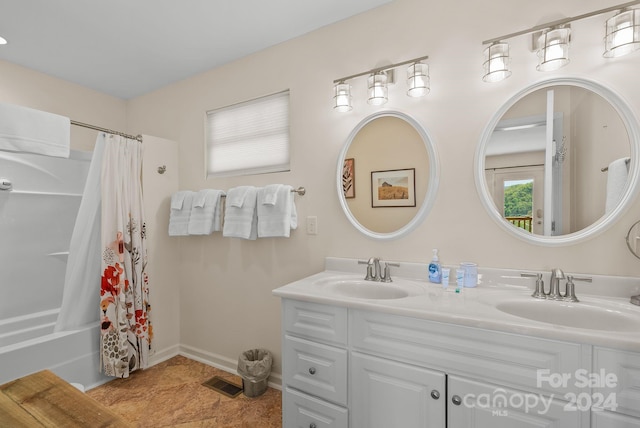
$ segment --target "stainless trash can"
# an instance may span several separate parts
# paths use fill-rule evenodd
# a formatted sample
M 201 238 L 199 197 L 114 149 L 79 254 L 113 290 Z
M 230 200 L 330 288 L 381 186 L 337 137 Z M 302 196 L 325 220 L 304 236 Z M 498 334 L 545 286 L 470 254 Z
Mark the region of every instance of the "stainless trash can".
M 253 349 L 242 352 L 238 360 L 238 366 L 237 370 L 242 379 L 243 387 L 243 394 L 248 397 L 256 397 L 261 395 L 266 391 L 268 378 L 270 374 L 273 360 L 271 353 L 267 350 L 263 349 Z

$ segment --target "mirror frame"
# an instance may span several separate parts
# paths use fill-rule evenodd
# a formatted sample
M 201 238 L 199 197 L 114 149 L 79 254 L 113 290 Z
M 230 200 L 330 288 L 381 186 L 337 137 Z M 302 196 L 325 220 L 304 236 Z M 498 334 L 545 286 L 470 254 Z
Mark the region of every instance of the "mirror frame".
M 338 197 L 343 211 L 352 225 L 359 231 L 368 237 L 379 240 L 391 240 L 405 236 L 417 227 L 426 217 L 435 203 L 439 181 L 439 163 L 434 142 L 428 133 L 414 118 L 400 111 L 381 111 L 365 117 L 350 133 L 338 157 L 336 179 Z M 361 129 L 369 123 L 381 117 L 394 117 L 404 120 L 414 128 L 421 137 L 429 157 L 429 173 L 427 189 L 422 203 L 415 216 L 407 224 L 393 232 L 383 233 L 372 231 L 362 225 L 353 215 L 344 196 L 342 185 L 342 176 L 344 160 L 349 149 L 355 137 Z
M 565 77 L 545 80 L 536 83 L 520 91 L 510 98 L 494 115 L 484 129 L 477 147 L 475 156 L 474 171 L 476 186 L 481 202 L 493 220 L 503 229 L 512 235 L 530 243 L 546 246 L 559 246 L 575 244 L 594 237 L 613 225 L 630 206 L 638 192 L 640 152 L 640 129 L 637 118 L 627 103 L 614 91 L 596 82 L 582 78 Z M 485 152 L 492 133 L 497 124 L 506 112 L 517 102 L 527 95 L 535 91 L 557 85 L 564 85 L 580 87 L 591 91 L 599 95 L 610 103 L 619 115 L 627 130 L 630 144 L 630 165 L 629 176 L 621 201 L 614 210 L 603 216 L 591 225 L 583 229 L 566 235 L 552 236 L 533 235 L 514 227 L 507 222 L 498 211 L 491 197 L 485 178 Z

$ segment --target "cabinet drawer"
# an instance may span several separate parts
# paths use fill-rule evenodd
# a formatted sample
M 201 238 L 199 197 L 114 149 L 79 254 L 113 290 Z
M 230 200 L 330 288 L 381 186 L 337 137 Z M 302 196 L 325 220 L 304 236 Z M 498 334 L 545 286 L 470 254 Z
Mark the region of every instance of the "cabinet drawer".
M 291 336 L 285 334 L 285 339 L 283 359 L 283 379 L 285 384 L 305 392 L 338 404 L 346 405 L 347 399 L 347 351 L 342 349 Z
M 589 356 L 589 346 L 583 351 L 582 345 L 499 332 L 386 314 L 355 310 L 350 312 L 352 327 L 351 345 L 353 349 L 454 374 L 459 374 L 469 378 L 484 379 L 527 390 L 557 395 L 562 393 L 583 391 L 573 382 L 558 386 L 542 379 L 542 375 L 568 374 L 573 375 L 581 365 L 584 355 Z M 539 375 L 542 382 L 537 382 Z
M 348 424 L 348 410 L 345 408 L 328 403 L 290 388 L 285 388 L 284 394 L 283 416 L 284 428 L 307 428 L 311 427 L 322 428 L 326 427 L 339 428 L 347 428 Z
M 618 405 L 617 412 L 624 413 L 635 416 L 640 417 L 640 354 L 636 353 L 616 350 L 598 347 L 594 347 L 593 354 L 593 366 L 592 371 L 594 378 L 602 378 L 608 376 L 615 375 L 615 381 L 611 382 L 611 387 L 598 388 L 594 388 L 593 392 L 599 392 L 605 395 L 614 394 Z
M 337 307 L 307 302 L 292 300 L 283 300 L 283 330 L 292 334 L 310 339 L 340 346 L 346 346 L 347 340 L 347 309 L 343 307 Z

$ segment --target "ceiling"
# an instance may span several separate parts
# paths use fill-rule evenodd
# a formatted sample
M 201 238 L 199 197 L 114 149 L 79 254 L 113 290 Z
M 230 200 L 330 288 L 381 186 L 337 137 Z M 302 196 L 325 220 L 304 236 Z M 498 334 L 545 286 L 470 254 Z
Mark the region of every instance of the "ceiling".
M 0 47 L 0 59 L 69 81 L 124 99 L 130 99 L 285 41 L 392 1 L 387 0 L 117 0 L 2 0 L 0 4 L 0 33 L 9 43 Z

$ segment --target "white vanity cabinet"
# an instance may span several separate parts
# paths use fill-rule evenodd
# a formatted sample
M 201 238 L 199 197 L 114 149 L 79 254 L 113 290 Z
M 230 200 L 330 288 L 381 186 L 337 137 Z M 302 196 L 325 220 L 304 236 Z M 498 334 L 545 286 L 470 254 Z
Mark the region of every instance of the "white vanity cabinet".
M 327 305 L 283 298 L 283 409 L 284 427 L 308 428 L 331 427 L 372 428 L 382 427 L 477 428 L 550 427 L 573 428 L 640 428 L 640 354 L 609 349 L 596 346 L 528 336 L 358 308 Z M 604 388 L 578 381 L 578 373 L 617 376 L 617 382 Z M 617 408 L 595 409 L 598 393 L 616 395 Z

